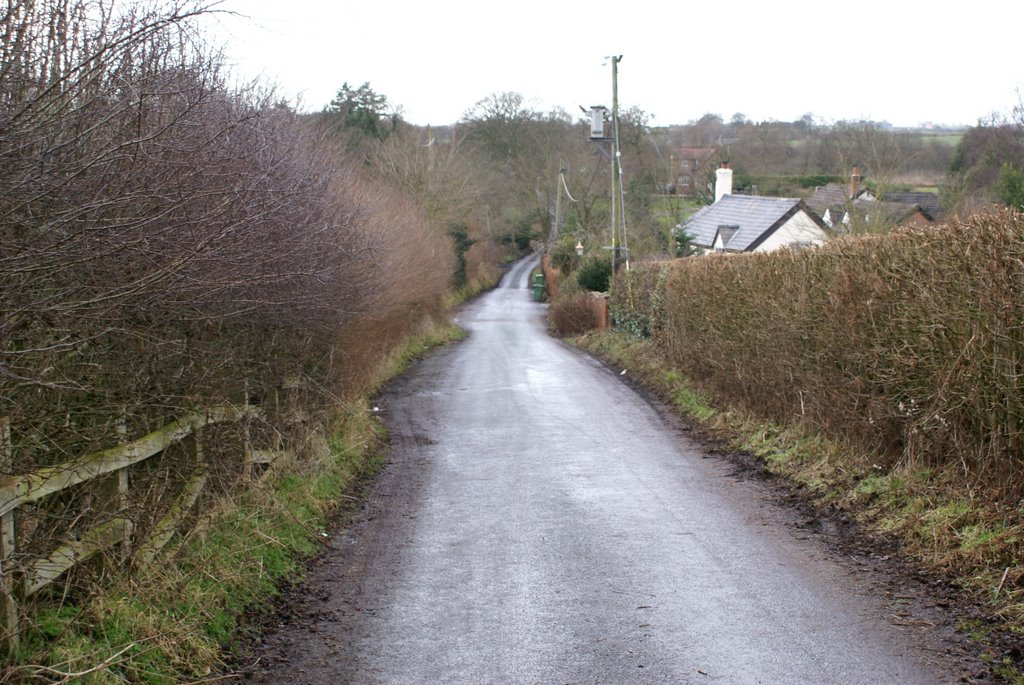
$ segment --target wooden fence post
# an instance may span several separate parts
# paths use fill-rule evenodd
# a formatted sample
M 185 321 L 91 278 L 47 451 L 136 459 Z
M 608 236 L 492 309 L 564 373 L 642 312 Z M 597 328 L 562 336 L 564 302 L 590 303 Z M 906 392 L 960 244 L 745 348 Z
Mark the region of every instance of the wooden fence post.
M 15 592 L 16 580 L 11 565 L 15 550 L 16 536 L 15 518 L 16 508 L 0 516 L 0 592 L 0 643 L 8 654 L 13 653 L 18 647 L 19 618 Z M 13 468 L 13 449 L 9 417 L 0 417 L 0 473 L 10 475 Z
M 187 483 L 185 490 L 172 507 L 172 512 L 157 524 L 153 540 L 140 541 L 139 558 L 152 558 L 170 540 L 181 521 L 202 493 L 207 480 L 207 466 L 202 444 L 201 429 L 208 424 L 242 420 L 251 413 L 223 405 L 187 415 L 135 440 L 127 441 L 127 428 L 115 426 L 123 444 L 84 456 L 66 463 L 42 468 L 27 474 L 0 473 L 0 518 L 6 525 L 1 526 L 0 585 L 0 632 L 8 624 L 18 627 L 17 602 L 43 588 L 69 569 L 101 553 L 130 544 L 133 526 L 128 516 L 128 485 L 127 468 L 162 453 L 170 446 L 191 436 L 193 453 L 200 472 Z M 108 515 L 107 519 L 51 550 L 48 554 L 13 560 L 15 539 L 14 518 L 18 507 L 83 483 L 90 483 L 95 512 Z M 9 421 L 0 418 L 2 441 L 0 465 L 6 463 L 8 472 L 12 470 L 12 454 Z M 17 639 L 16 631 L 9 629 L 0 633 L 0 647 Z M 253 451 L 253 462 L 258 463 L 267 456 Z M 113 562 L 109 555 L 105 561 L 101 556 L 100 564 Z M 13 620 L 8 619 L 9 612 L 14 612 Z
M 251 481 L 253 476 L 253 452 L 251 440 L 251 419 L 248 413 L 250 404 L 249 387 L 249 383 L 246 379 L 244 385 L 243 410 L 247 411 L 242 421 L 243 437 L 243 453 L 242 480 L 247 483 Z
M 124 516 L 125 522 L 123 529 L 121 552 L 121 558 L 126 560 L 131 550 L 131 541 L 133 530 L 133 523 L 131 517 L 128 513 L 130 504 L 129 495 L 129 468 L 121 468 L 117 472 L 116 494 L 112 499 L 120 513 Z M 128 443 L 127 422 L 127 407 L 123 407 L 117 427 L 119 444 L 124 445 Z
M 203 446 L 202 439 L 201 429 L 197 427 L 192 434 L 192 443 L 196 466 L 196 471 L 199 473 L 206 473 L 207 467 Z
M 283 445 L 283 441 L 281 432 L 283 423 L 280 396 L 280 389 L 275 386 L 274 393 L 274 415 L 271 423 L 274 431 L 274 445 L 273 449 L 277 450 L 281 450 Z
M 192 452 L 196 466 L 195 474 L 186 484 L 179 498 L 174 502 L 166 516 L 157 522 L 149 537 L 141 541 L 134 561 L 137 566 L 151 565 L 164 548 L 170 543 L 182 521 L 188 514 L 202 493 L 208 478 L 201 436 L 201 428 L 196 427 L 183 442 Z
M 291 422 L 295 420 L 298 414 L 298 395 L 300 383 L 300 378 L 296 373 L 285 377 L 281 387 L 285 391 L 286 401 L 287 422 Z

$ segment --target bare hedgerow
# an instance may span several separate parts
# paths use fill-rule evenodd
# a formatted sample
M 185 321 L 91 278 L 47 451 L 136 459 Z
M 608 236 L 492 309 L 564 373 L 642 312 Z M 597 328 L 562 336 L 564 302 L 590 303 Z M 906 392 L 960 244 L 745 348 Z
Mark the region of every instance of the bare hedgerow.
M 900 230 L 885 236 L 838 239 L 819 249 L 679 260 L 671 264 L 664 286 L 663 321 L 652 333 L 678 366 L 719 399 L 780 422 L 798 421 L 858 446 L 878 468 L 954 468 L 996 496 L 1016 502 L 1024 490 L 1024 331 L 1019 310 L 1024 288 L 1024 215 L 1002 210 L 939 226 Z
M 595 318 L 592 297 L 586 292 L 575 291 L 563 293 L 551 303 L 548 315 L 549 323 L 556 334 L 560 336 L 567 336 L 580 334 L 595 329 L 597 325 Z
M 1 409 L 19 427 L 34 409 L 60 407 L 77 394 L 88 393 L 91 412 L 107 411 L 95 395 L 100 386 L 114 405 L 126 405 L 141 386 L 160 391 L 164 415 L 203 400 L 240 392 L 240 375 L 254 375 L 268 344 L 326 344 L 336 330 L 365 310 L 372 238 L 358 226 L 363 211 L 348 194 L 346 172 L 339 172 L 338 155 L 285 108 L 273 106 L 269 94 L 228 92 L 217 64 L 189 41 L 189 20 L 204 11 L 198 3 L 185 3 L 165 12 L 135 10 L 118 16 L 115 3 L 21 3 L 6 15 L 5 33 L 21 38 L 4 44 L 3 110 L 0 114 L 0 290 L 2 294 L 0 372 L 4 383 L 48 397 L 45 404 L 13 402 Z
M 370 309 L 339 330 L 336 343 L 340 389 L 336 391 L 344 398 L 368 392 L 379 379 L 379 366 L 386 361 L 386 353 L 428 321 L 439 315 L 454 266 L 454 251 L 449 237 L 441 232 L 428 218 L 417 201 L 386 185 L 365 176 L 351 178 L 346 191 L 362 210 L 358 230 L 368 244 L 363 262 L 373 265 L 372 278 L 368 280 L 360 294 Z
M 156 429 L 190 411 L 224 402 L 260 404 L 267 418 L 250 432 L 269 441 L 290 428 L 280 415 L 297 402 L 309 417 L 329 412 L 357 367 L 426 313 L 437 310 L 450 273 L 450 246 L 427 228 L 415 208 L 357 178 L 340 146 L 264 91 L 229 89 L 218 58 L 197 41 L 194 21 L 208 9 L 199 1 L 127 5 L 111 0 L 12 0 L 0 18 L 0 307 L 0 418 L 10 419 L 12 450 L 1 475 L 29 473 L 43 466 L 65 463 Z M 196 467 L 184 450 L 168 450 L 158 466 L 132 467 L 132 492 L 142 493 L 133 513 L 98 506 L 88 487 L 63 492 L 20 510 L 18 550 L 41 550 L 88 523 L 128 513 L 141 522 L 153 519 Z M 211 430 L 205 450 L 218 491 L 238 476 L 239 435 Z M 294 378 L 317 390 L 295 397 Z M 387 331 L 386 336 L 353 335 L 354 331 Z

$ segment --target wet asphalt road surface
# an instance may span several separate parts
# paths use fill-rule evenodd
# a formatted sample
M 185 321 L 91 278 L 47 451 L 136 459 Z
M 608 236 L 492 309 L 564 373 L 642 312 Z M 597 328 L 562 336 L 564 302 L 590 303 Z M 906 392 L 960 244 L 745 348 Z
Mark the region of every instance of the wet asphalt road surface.
M 394 441 L 389 461 L 358 521 L 338 532 L 296 598 L 294 617 L 264 638 L 246 675 L 250 683 L 559 683 L 901 683 L 952 683 L 961 678 L 928 644 L 921 627 L 893 625 L 870 583 L 839 565 L 817 541 L 793 534 L 792 513 L 768 501 L 759 484 L 735 477 L 729 465 L 706 455 L 678 426 L 621 381 L 619 374 L 544 333 L 544 306 L 530 301 L 529 263 L 519 263 L 499 288 L 464 309 L 458 319 L 470 337 L 417 365 L 380 400 Z

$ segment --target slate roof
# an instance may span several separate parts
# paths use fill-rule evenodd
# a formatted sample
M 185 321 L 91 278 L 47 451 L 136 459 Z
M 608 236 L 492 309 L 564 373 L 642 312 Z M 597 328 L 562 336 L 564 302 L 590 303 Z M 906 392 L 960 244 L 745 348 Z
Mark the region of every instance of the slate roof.
M 918 211 L 923 211 L 928 214 L 920 205 L 900 202 L 884 201 L 872 201 L 856 200 L 853 204 L 853 210 L 864 216 L 874 217 L 880 211 L 882 215 L 882 222 L 887 226 L 897 226 L 905 221 Z
M 882 200 L 886 201 L 912 205 L 918 205 L 928 217 L 934 220 L 940 218 L 943 213 L 943 209 L 937 194 L 928 192 L 888 192 L 883 194 Z
M 848 200 L 846 187 L 837 183 L 832 183 L 816 188 L 814 192 L 806 201 L 808 205 L 816 210 L 822 211 L 827 208 L 844 206 Z
M 806 201 L 807 205 L 816 211 L 821 212 L 828 208 L 829 209 L 844 207 L 850 199 L 849 194 L 849 185 L 838 183 L 830 183 L 823 186 L 817 187 L 814 192 Z M 868 190 L 864 187 L 861 187 L 856 194 L 856 198 L 860 197 Z
M 821 219 L 807 208 L 801 199 L 754 196 L 725 195 L 717 202 L 698 211 L 682 226 L 682 230 L 690 236 L 694 245 L 705 248 L 711 248 L 719 229 L 737 227 L 726 247 L 730 251 L 738 252 L 752 250 L 800 210 L 806 211 L 819 226 L 826 228 Z

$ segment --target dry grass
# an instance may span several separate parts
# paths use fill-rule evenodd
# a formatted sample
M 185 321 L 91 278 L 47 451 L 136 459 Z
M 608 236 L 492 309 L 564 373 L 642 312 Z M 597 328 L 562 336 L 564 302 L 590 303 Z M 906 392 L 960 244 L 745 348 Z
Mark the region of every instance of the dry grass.
M 245 610 L 268 606 L 268 599 L 278 592 L 278 583 L 300 571 L 302 558 L 316 551 L 322 541 L 328 515 L 346 501 L 346 493 L 361 477 L 378 466 L 382 431 L 372 420 L 365 404 L 349 405 L 327 440 L 312 434 L 305 451 L 292 463 L 279 466 L 253 488 L 220 498 L 202 516 L 195 527 L 154 565 L 118 574 L 104 589 L 58 597 L 40 606 L 31 628 L 25 634 L 20 653 L 0 674 L 0 682 L 164 683 L 197 681 L 221 669 L 225 646 L 231 646 Z

